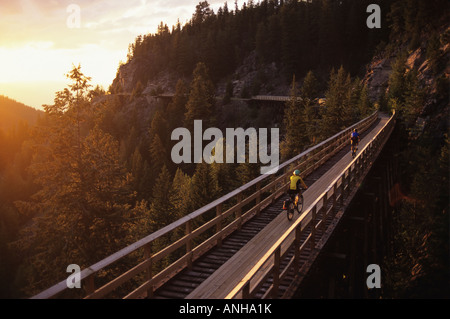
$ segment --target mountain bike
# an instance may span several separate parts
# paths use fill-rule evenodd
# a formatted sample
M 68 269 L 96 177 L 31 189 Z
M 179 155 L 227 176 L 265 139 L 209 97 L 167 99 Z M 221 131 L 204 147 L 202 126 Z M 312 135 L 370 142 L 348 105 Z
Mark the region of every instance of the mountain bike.
M 356 153 L 358 149 L 358 142 L 356 142 L 352 141 L 351 144 L 351 150 L 352 158 L 355 158 L 356 157 Z
M 351 149 L 352 158 L 355 158 L 356 156 L 357 147 L 353 145 L 352 144 Z
M 290 198 L 286 200 L 284 204 L 283 209 L 285 209 L 287 213 L 287 217 L 290 222 L 293 218 L 295 212 L 296 210 L 299 214 L 303 211 L 304 198 L 302 193 L 303 189 L 300 189 L 298 193 L 299 194 L 289 194 Z

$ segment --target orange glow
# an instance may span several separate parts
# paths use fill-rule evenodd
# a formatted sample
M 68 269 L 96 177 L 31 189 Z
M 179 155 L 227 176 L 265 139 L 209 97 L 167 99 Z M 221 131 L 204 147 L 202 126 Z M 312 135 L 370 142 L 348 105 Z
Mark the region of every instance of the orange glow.
M 176 24 L 178 19 L 182 23 L 190 19 L 198 0 L 173 0 L 169 9 L 165 1 L 132 0 L 128 1 L 84 0 L 72 2 L 80 7 L 80 27 L 70 27 L 68 22 L 72 12 L 67 11 L 70 2 L 30 0 L 0 1 L 0 75 L 0 93 L 37 108 L 44 104 L 52 103 L 55 93 L 55 82 L 63 84 L 57 90 L 62 90 L 66 81 L 65 74 L 75 65 L 81 64 L 83 73 L 92 78 L 92 85 L 101 85 L 106 91 L 114 79 L 120 62 L 126 62 L 128 46 L 139 35 L 155 33 L 160 22 L 164 21 L 170 27 Z M 215 10 L 225 2 L 219 0 L 208 1 Z

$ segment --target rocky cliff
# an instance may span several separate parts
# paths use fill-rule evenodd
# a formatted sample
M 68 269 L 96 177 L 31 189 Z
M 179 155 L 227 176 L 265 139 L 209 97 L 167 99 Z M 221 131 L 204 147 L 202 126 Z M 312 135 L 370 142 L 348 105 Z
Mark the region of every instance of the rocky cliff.
M 439 36 L 439 46 L 435 60 L 433 63 L 427 55 L 427 51 L 430 45 L 431 37 L 427 35 L 422 36 L 420 43 L 415 49 L 408 50 L 407 44 L 401 45 L 395 49 L 390 48 L 389 52 L 386 51 L 375 56 L 371 62 L 367 65 L 367 71 L 363 79 L 363 83 L 368 85 L 370 98 L 374 102 L 378 101 L 383 94 L 389 92 L 389 78 L 392 72 L 392 66 L 401 52 L 407 52 L 405 73 L 409 72 L 415 69 L 420 83 L 424 90 L 425 100 L 417 122 L 423 127 L 432 125 L 439 136 L 447 132 L 448 128 L 449 104 L 449 84 L 450 66 L 449 62 L 450 54 L 450 26 L 444 26 L 437 33 Z

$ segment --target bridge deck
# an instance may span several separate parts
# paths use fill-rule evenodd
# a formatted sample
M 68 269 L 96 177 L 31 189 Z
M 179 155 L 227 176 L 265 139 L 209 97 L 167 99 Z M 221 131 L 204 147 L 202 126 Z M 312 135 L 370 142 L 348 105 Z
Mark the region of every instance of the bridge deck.
M 196 288 L 185 298 L 198 299 L 224 299 L 232 290 L 264 255 L 268 250 L 290 226 L 293 221 L 288 221 L 285 214 L 279 214 L 274 220 L 262 230 L 235 254 Z M 309 207 L 316 198 L 320 196 L 336 177 L 348 164 L 351 160 L 351 156 L 349 152 L 304 192 L 305 208 Z M 389 118 L 387 115 L 380 114 L 380 120 L 376 126 L 362 138 L 359 148 L 362 149 L 376 134 L 386 123 Z M 295 218 L 299 218 L 298 214 Z

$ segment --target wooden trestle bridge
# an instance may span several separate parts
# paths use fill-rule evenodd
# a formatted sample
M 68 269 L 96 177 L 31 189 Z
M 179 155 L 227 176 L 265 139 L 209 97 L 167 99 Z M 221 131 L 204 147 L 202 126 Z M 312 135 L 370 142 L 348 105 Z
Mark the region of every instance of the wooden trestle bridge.
M 158 298 L 215 299 L 244 298 L 291 298 L 336 227 L 363 180 L 388 139 L 395 125 L 395 114 L 391 116 L 376 112 L 370 116 L 280 165 L 278 174 L 262 175 L 237 189 L 83 270 L 80 274 L 84 298 Z M 295 169 L 300 169 L 309 188 L 304 192 L 304 208 L 302 213 L 296 215 L 292 221 L 288 221 L 281 205 L 285 199 L 290 176 Z M 66 279 L 32 298 L 63 298 L 68 291 Z M 352 128 L 357 128 L 362 136 L 357 156 L 354 160 L 350 155 L 349 138 Z M 109 268 L 128 265 L 129 269 L 115 278 L 105 279 Z M 155 249 L 154 243 L 171 235 L 175 239 L 159 250 Z M 138 264 L 129 265 L 129 255 L 142 256 Z M 154 265 L 159 265 L 157 274 Z

